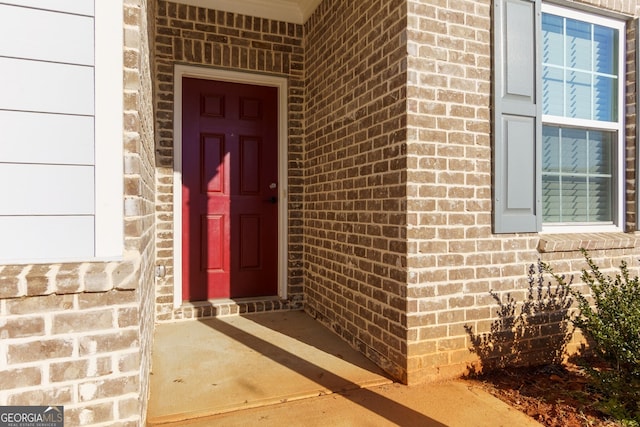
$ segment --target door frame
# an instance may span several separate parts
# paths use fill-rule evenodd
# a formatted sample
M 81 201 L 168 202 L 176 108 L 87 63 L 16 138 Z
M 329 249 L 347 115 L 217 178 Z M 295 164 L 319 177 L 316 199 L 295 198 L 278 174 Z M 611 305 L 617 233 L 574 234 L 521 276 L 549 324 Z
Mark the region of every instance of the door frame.
M 278 201 L 278 218 L 277 222 L 278 230 L 278 292 L 277 296 L 283 299 L 287 298 L 287 261 L 288 226 L 287 222 L 288 214 L 288 131 L 287 126 L 288 120 L 288 108 L 287 101 L 288 87 L 286 78 L 252 73 L 176 64 L 174 68 L 173 163 L 173 244 L 174 297 L 173 302 L 174 310 L 183 305 L 182 296 L 182 169 L 182 108 L 183 98 L 182 77 L 191 77 L 206 80 L 214 80 L 273 87 L 278 88 Z

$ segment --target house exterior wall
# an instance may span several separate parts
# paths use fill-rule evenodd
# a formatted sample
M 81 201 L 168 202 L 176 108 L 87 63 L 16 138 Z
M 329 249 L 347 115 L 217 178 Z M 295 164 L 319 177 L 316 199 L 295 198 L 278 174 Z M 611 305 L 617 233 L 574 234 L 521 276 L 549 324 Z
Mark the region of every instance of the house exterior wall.
M 155 120 L 153 102 L 153 49 L 154 19 L 156 7 L 154 0 L 131 0 L 125 4 L 124 22 L 125 36 L 124 40 L 125 48 L 124 64 L 125 82 L 124 99 L 125 121 L 125 200 L 136 201 L 137 211 L 132 213 L 129 219 L 125 218 L 125 242 L 129 240 L 139 248 L 141 277 L 137 296 L 140 355 L 139 372 L 140 387 L 137 408 L 140 421 L 137 425 L 145 425 L 147 404 L 149 393 L 149 377 L 151 370 L 151 358 L 155 320 L 155 267 L 156 263 L 155 232 L 156 175 L 155 134 Z
M 158 172 L 157 179 L 157 251 L 158 263 L 167 266 L 167 275 L 157 283 L 157 320 L 164 321 L 215 315 L 211 306 L 173 308 L 174 295 L 173 248 L 174 231 L 173 204 L 173 134 L 174 64 L 181 64 L 272 75 L 286 78 L 288 82 L 288 177 L 288 260 L 287 295 L 292 304 L 273 301 L 274 308 L 301 307 L 302 293 L 302 210 L 303 98 L 303 57 L 302 26 L 294 24 L 195 7 L 161 0 L 158 4 L 156 19 L 157 27 L 155 57 L 156 94 Z
M 306 112 L 305 129 L 304 289 L 307 311 L 395 377 L 406 381 L 406 283 L 407 279 L 406 216 L 406 24 L 406 5 L 404 1 L 373 0 L 353 1 L 328 0 L 322 3 L 305 25 Z
M 627 33 L 627 53 L 626 168 L 627 210 L 626 233 L 558 235 L 548 234 L 492 234 L 492 170 L 491 93 L 492 89 L 491 2 L 480 0 L 439 2 L 408 0 L 407 120 L 407 231 L 408 253 L 407 310 L 408 346 L 407 350 L 409 383 L 461 375 L 470 365 L 478 363 L 477 356 L 469 351 L 473 344 L 464 326 L 470 326 L 475 334 L 487 332 L 498 320 L 496 305 L 489 292 L 494 290 L 504 302 L 509 294 L 518 301 L 524 301 L 527 287 L 527 268 L 539 259 L 549 263 L 557 273 L 571 275 L 587 266 L 578 248 L 586 247 L 599 266 L 608 271 L 625 259 L 636 274 L 639 251 L 636 238 L 635 185 L 635 68 L 635 35 L 630 21 Z M 550 353 L 547 318 L 527 344 L 528 352 L 522 359 L 534 361 Z M 636 1 L 585 1 L 579 3 L 630 17 L 638 14 Z
M 95 262 L 64 264 L 0 265 L 0 405 L 64 405 L 67 425 L 144 425 L 154 317 L 154 206 L 155 200 L 153 124 L 146 11 L 153 8 L 143 0 L 125 0 L 123 12 L 124 22 L 124 138 L 125 192 L 123 196 L 125 225 L 124 258 L 119 262 Z
M 199 314 L 173 309 L 173 67 L 177 63 L 281 76 L 288 79 L 289 135 L 288 295 L 294 301 L 306 298 L 304 309 L 397 378 L 408 383 L 458 376 L 478 362 L 466 326 L 476 333 L 488 332 L 498 319 L 491 291 L 523 301 L 526 295 L 528 266 L 540 259 L 551 264 L 558 273 L 575 274 L 586 266 L 578 248 L 586 247 L 599 265 L 610 271 L 623 259 L 631 263 L 632 274 L 638 274 L 638 235 L 636 231 L 636 34 L 630 23 L 627 30 L 626 139 L 626 233 L 558 235 L 554 234 L 492 234 L 491 55 L 491 4 L 485 0 L 438 1 L 398 0 L 324 1 L 304 26 L 188 6 L 162 0 L 124 0 L 124 257 L 123 261 L 0 266 L 0 405 L 64 405 L 68 425 L 144 425 L 154 319 L 165 322 Z M 635 0 L 587 0 L 573 3 L 635 18 L 640 12 Z M 546 320 L 527 344 L 532 361 L 548 352 L 550 323 Z M 154 281 L 155 264 L 166 265 L 168 276 Z

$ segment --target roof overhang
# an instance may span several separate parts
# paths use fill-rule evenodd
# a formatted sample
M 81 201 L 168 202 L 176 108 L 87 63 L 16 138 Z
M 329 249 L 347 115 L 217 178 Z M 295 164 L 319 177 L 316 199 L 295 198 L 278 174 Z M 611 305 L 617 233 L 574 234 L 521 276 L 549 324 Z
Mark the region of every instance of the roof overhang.
M 212 9 L 230 12 L 293 23 L 300 24 L 304 24 L 322 0 L 176 0 L 181 3 L 191 5 Z

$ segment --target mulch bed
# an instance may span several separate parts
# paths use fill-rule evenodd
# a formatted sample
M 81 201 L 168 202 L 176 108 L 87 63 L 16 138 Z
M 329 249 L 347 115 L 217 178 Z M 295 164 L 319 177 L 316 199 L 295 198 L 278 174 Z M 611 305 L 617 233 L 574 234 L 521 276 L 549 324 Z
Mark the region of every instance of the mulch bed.
M 493 395 L 533 418 L 545 426 L 562 427 L 605 426 L 620 426 L 621 424 L 610 420 L 596 408 L 597 397 L 594 390 L 590 387 L 588 377 L 575 365 L 558 366 L 554 365 L 532 367 L 506 368 L 467 379 L 474 382 Z

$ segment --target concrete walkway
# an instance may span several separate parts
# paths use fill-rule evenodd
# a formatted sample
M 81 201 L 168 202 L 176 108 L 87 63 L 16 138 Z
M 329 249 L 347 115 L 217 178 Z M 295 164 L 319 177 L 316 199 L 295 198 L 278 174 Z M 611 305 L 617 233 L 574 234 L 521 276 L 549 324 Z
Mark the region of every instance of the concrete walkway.
M 258 424 L 262 426 L 298 425 L 303 426 L 514 426 L 535 426 L 539 424 L 486 393 L 461 381 L 409 387 L 394 383 L 377 367 L 305 313 L 294 311 L 219 318 L 157 325 L 155 337 L 148 418 L 148 425 L 181 426 L 244 426 Z

